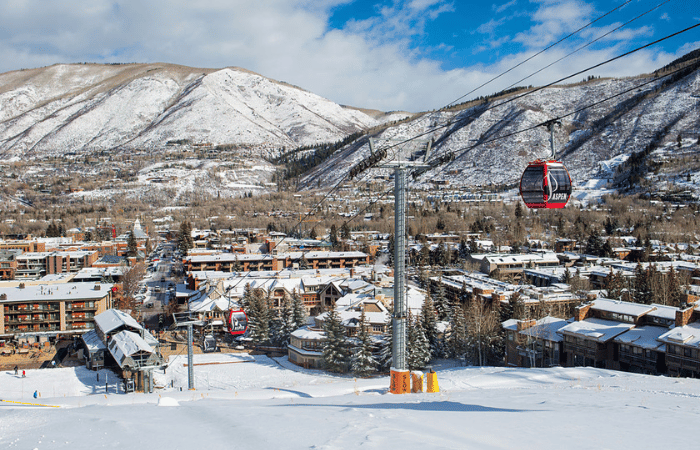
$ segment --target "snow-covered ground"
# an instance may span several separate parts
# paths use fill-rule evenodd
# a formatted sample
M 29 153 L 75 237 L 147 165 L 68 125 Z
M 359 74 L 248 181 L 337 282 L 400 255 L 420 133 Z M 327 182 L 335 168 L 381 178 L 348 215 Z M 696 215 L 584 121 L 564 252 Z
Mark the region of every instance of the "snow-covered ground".
M 285 358 L 271 359 L 263 356 L 233 355 L 195 355 L 196 391 L 187 391 L 187 371 L 183 357 L 174 358 L 165 374 L 157 374 L 157 385 L 168 386 L 152 394 L 116 394 L 113 381 L 106 395 L 103 371 L 97 383 L 96 374 L 83 368 L 30 370 L 24 379 L 11 372 L 0 372 L 0 399 L 60 406 L 53 408 L 0 401 L 0 448 L 15 449 L 163 448 L 172 449 L 207 448 L 285 448 L 345 449 L 350 448 L 549 449 L 658 448 L 689 447 L 696 440 L 693 425 L 700 414 L 700 380 L 646 376 L 589 368 L 526 369 L 457 367 L 445 364 L 436 366 L 441 392 L 436 394 L 388 395 L 389 378 L 357 379 L 294 367 Z M 42 393 L 38 401 L 31 398 L 35 389 Z

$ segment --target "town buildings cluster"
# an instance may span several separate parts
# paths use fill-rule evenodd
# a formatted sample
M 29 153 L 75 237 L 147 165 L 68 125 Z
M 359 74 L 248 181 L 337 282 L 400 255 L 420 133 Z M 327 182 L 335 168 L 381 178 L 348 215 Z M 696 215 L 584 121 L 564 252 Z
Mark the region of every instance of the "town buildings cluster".
M 462 348 L 459 358 L 468 363 L 502 363 L 515 366 L 589 366 L 657 374 L 700 377 L 700 348 L 695 337 L 700 334 L 700 263 L 692 256 L 693 244 L 666 246 L 656 241 L 651 248 L 615 247 L 614 258 L 585 254 L 572 240 L 559 240 L 550 244 L 538 241 L 516 253 L 495 246 L 477 233 L 422 235 L 419 241 L 410 239 L 408 305 L 413 322 L 424 321 L 426 303 L 436 317 L 434 330 L 426 333 L 432 357 L 456 356 L 448 347 Z M 248 310 L 251 329 L 257 325 L 250 303 L 251 293 L 264 300 L 271 326 L 264 338 L 243 337 L 243 344 L 285 348 L 290 361 L 305 367 L 324 368 L 329 323 L 337 320 L 346 339 L 356 342 L 368 336 L 376 359 L 383 359 L 393 311 L 393 271 L 390 265 L 391 236 L 374 232 L 350 233 L 334 243 L 329 239 L 293 239 L 275 231 L 245 229 L 237 230 L 191 230 L 189 254 L 180 257 L 183 279 L 172 292 L 172 311 L 183 313 L 211 332 L 226 333 L 231 310 Z M 0 241 L 0 264 L 4 281 L 0 282 L 0 339 L 19 348 L 80 335 L 85 358 L 90 368 L 114 363 L 141 388 L 147 388 L 150 378 L 140 367 L 151 368 L 161 363 L 157 338 L 148 337 L 144 325 L 113 309 L 123 275 L 139 260 L 147 259 L 152 268 L 158 259 L 147 257 L 150 244 L 174 238 L 178 233 L 169 229 L 149 238 L 137 220 L 131 232 L 99 244 L 74 238 L 26 238 Z M 471 359 L 468 347 L 477 341 L 455 338 L 458 332 L 468 333 L 472 322 L 455 320 L 455 315 L 471 315 L 476 304 L 478 314 L 498 317 L 503 324 L 489 331 L 497 359 Z M 292 300 L 303 306 L 303 318 L 291 324 L 282 325 Z M 649 286 L 645 298 L 640 294 L 640 274 L 651 273 L 661 285 Z M 140 356 L 113 353 L 120 348 L 140 349 Z M 176 314 L 162 326 L 180 326 Z M 632 261 L 642 251 L 651 262 Z M 131 252 L 129 241 L 136 237 L 137 255 Z M 428 265 L 442 258 L 448 264 Z M 111 324 L 99 319 L 109 313 Z M 113 330 L 127 333 L 118 338 Z

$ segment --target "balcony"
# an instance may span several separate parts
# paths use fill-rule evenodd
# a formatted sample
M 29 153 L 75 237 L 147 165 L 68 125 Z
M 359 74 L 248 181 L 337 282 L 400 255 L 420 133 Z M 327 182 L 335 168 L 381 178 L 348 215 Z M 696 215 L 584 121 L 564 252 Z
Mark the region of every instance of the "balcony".
M 692 359 L 677 355 L 671 355 L 667 354 L 666 359 L 668 367 L 673 366 L 680 369 L 686 369 L 691 370 L 696 372 L 700 372 L 700 361 Z
M 22 318 L 15 316 L 5 317 L 5 323 L 9 325 L 16 325 L 25 324 L 29 325 L 34 324 L 38 324 L 54 322 L 61 322 L 57 314 L 55 315 L 45 315 L 41 317 L 32 317 Z

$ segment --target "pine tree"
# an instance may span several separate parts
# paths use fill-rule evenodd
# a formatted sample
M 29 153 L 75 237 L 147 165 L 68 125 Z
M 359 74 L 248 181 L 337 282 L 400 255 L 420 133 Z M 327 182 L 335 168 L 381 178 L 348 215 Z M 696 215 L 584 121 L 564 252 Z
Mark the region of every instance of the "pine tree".
M 138 247 L 137 242 L 135 236 L 133 232 L 130 232 L 127 241 L 127 252 L 128 256 L 132 257 L 136 257 L 138 253 Z
M 378 369 L 381 371 L 386 372 L 390 370 L 393 362 L 392 344 L 393 334 L 393 320 L 392 316 L 389 316 L 385 328 L 385 332 L 379 341 L 378 360 Z
M 252 298 L 252 292 L 251 288 L 250 283 L 246 283 L 244 287 L 244 291 L 243 295 L 239 301 L 239 304 L 242 309 L 248 314 L 249 310 L 249 306 L 251 302 Z
M 365 313 L 363 309 L 360 318 L 360 326 L 357 338 L 357 342 L 354 348 L 351 360 L 351 370 L 353 374 L 359 377 L 367 377 L 376 372 L 377 362 L 372 353 L 372 343 L 367 329 Z
M 293 321 L 296 327 L 295 329 L 306 325 L 307 320 L 307 315 L 305 306 L 301 297 L 295 288 L 292 295 L 292 309 Z
M 606 297 L 612 299 L 620 299 L 624 291 L 625 286 L 625 282 L 623 277 L 621 273 L 615 272 L 610 267 L 610 271 L 608 275 L 605 279 L 603 284 L 606 291 Z
M 464 312 L 460 305 L 457 305 L 453 312 L 452 319 L 450 322 L 450 330 L 447 339 L 447 347 L 449 355 L 453 358 L 464 360 L 466 359 L 468 350 L 467 341 L 467 327 Z
M 633 282 L 633 299 L 636 303 L 649 304 L 652 302 L 652 295 L 649 277 L 650 273 L 648 269 L 645 269 L 641 263 L 638 263 L 635 269 L 635 276 Z
M 328 312 L 324 326 L 324 330 L 326 333 L 326 339 L 323 346 L 322 356 L 325 368 L 331 372 L 343 373 L 347 370 L 349 357 L 349 353 L 344 328 L 340 320 L 338 312 L 334 309 Z
M 465 261 L 469 256 L 470 255 L 470 251 L 469 247 L 463 237 L 460 241 L 458 251 L 458 257 L 461 261 Z
M 683 294 L 683 292 L 678 274 L 675 270 L 672 265 L 666 277 L 667 277 L 667 288 L 669 300 L 668 304 L 672 306 L 677 307 L 681 306 Z
M 194 242 L 192 236 L 192 229 L 191 224 L 187 221 L 183 221 L 180 226 L 178 238 L 178 248 L 183 255 L 187 255 L 189 250 L 194 247 Z
M 248 316 L 248 334 L 254 344 L 259 345 L 270 341 L 270 310 L 268 300 L 259 290 L 254 290 L 251 301 L 248 304 L 248 310 L 246 313 Z
M 351 238 L 351 234 L 349 226 L 347 222 L 344 222 L 342 226 L 341 227 L 341 238 L 346 240 Z
M 408 323 L 407 350 L 406 356 L 408 368 L 412 370 L 424 368 L 430 361 L 430 346 L 419 320 L 412 320 L 409 313 Z
M 442 276 L 440 276 L 435 294 L 433 301 L 437 316 L 438 321 L 448 321 L 451 315 L 451 310 L 449 302 L 445 294 L 445 290 L 444 286 L 442 282 Z
M 339 246 L 339 242 L 336 225 L 332 223 L 329 236 L 329 240 L 333 249 L 337 249 Z
M 438 342 L 437 315 L 431 298 L 429 292 L 427 292 L 421 310 L 420 323 L 423 329 L 425 336 L 428 341 L 432 357 L 437 357 L 441 356 L 441 347 Z
M 274 321 L 277 325 L 272 332 L 273 337 L 272 341 L 278 345 L 287 347 L 291 333 L 297 329 L 298 327 L 294 320 L 294 314 L 291 302 L 288 298 L 284 298 L 278 311 L 276 320 Z
M 588 238 L 585 249 L 586 253 L 591 255 L 602 256 L 602 252 L 604 243 L 597 229 L 593 228 Z

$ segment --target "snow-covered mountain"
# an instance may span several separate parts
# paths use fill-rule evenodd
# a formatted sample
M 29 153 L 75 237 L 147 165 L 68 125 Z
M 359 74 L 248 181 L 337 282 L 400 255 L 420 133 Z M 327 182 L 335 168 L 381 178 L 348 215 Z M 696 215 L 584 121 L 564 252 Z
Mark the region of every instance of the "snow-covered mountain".
M 56 65 L 39 69 L 24 70 L 0 74 L 0 159 L 27 158 L 61 155 L 72 152 L 80 154 L 118 149 L 163 149 L 168 142 L 187 142 L 195 144 L 227 145 L 261 151 L 337 141 L 347 135 L 378 124 L 378 120 L 356 109 L 344 107 L 311 93 L 238 68 L 227 68 L 219 70 L 201 69 L 165 64 L 143 64 L 109 65 L 86 64 L 82 65 Z
M 644 150 L 649 146 L 666 149 L 669 156 L 696 154 L 700 151 L 698 143 L 700 124 L 700 64 L 697 58 L 665 68 L 665 72 L 624 79 L 591 79 L 575 84 L 538 89 L 527 89 L 465 105 L 462 109 L 442 110 L 418 115 L 411 120 L 388 128 L 374 135 L 376 148 L 391 147 L 386 159 L 393 159 L 403 146 L 408 152 L 410 145 L 394 145 L 398 142 L 418 136 L 423 140 L 432 140 L 434 156 L 454 152 L 455 160 L 430 170 L 412 184 L 417 187 L 428 187 L 432 181 L 441 180 L 453 186 L 472 186 L 492 184 L 515 185 L 529 161 L 550 156 L 550 133 L 544 126 L 536 125 L 562 116 L 561 125 L 554 128 L 554 139 L 557 155 L 567 166 L 576 186 L 582 186 L 592 178 L 613 178 L 614 169 L 632 153 Z M 353 166 L 371 154 L 367 136 L 344 147 L 304 177 L 300 186 L 307 188 L 335 186 Z M 359 179 L 386 178 L 389 169 L 372 169 L 361 174 Z M 684 166 L 678 173 L 700 177 L 699 168 Z M 687 69 L 672 76 L 661 77 L 683 67 Z

